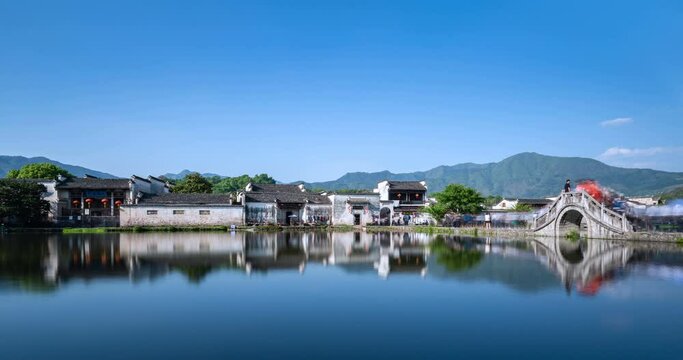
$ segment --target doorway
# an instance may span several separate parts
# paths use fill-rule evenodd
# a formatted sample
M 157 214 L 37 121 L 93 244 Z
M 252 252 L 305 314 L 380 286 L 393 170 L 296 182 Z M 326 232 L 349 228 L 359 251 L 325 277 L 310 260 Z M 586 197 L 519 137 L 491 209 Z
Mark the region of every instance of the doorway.
M 292 215 L 293 215 L 292 211 L 287 211 L 285 215 L 285 225 L 290 225 L 291 223 Z
M 354 225 L 361 225 L 361 215 L 359 214 L 354 214 Z

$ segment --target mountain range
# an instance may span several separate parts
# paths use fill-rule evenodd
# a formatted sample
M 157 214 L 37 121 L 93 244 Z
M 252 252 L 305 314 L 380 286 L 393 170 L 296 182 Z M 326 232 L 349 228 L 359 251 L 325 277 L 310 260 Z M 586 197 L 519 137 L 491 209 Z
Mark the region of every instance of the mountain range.
M 667 192 L 683 185 L 683 173 L 668 172 L 648 169 L 638 169 L 614 167 L 590 158 L 548 156 L 529 152 L 515 155 L 498 162 L 483 164 L 466 163 L 449 166 L 439 166 L 429 170 L 408 173 L 376 172 L 350 172 L 333 181 L 307 183 L 302 181 L 309 189 L 339 190 L 346 189 L 372 189 L 382 180 L 426 180 L 430 192 L 440 191 L 449 183 L 460 183 L 474 188 L 486 195 L 501 195 L 507 197 L 542 197 L 558 195 L 568 177 L 575 184 L 579 181 L 587 179 L 597 180 L 601 184 L 626 195 L 652 195 Z M 44 157 L 0 156 L 0 177 L 4 177 L 9 169 L 17 169 L 29 163 L 42 162 L 49 162 L 61 167 L 79 177 L 87 174 L 104 178 L 116 178 L 114 175 L 73 165 L 64 164 Z M 162 175 L 171 179 L 179 179 L 190 173 L 189 169 L 176 174 L 170 173 Z M 204 173 L 207 177 L 220 175 L 210 173 Z
M 30 158 L 22 156 L 12 156 L 0 155 L 0 178 L 4 178 L 9 170 L 18 169 L 28 164 L 35 163 L 50 163 L 60 167 L 77 177 L 82 177 L 86 174 L 101 178 L 119 178 L 116 176 L 111 174 L 74 165 L 66 164 L 43 157 L 32 157 Z
M 348 189 L 372 189 L 381 180 L 426 180 L 430 192 L 438 192 L 451 183 L 458 183 L 473 187 L 485 195 L 501 195 L 507 197 L 538 197 L 555 196 L 560 192 L 566 179 L 571 179 L 575 185 L 580 180 L 591 179 L 618 192 L 628 195 L 650 195 L 665 192 L 683 184 L 683 173 L 666 172 L 648 169 L 638 169 L 614 167 L 590 158 L 549 156 L 528 152 L 515 155 L 498 162 L 483 164 L 466 163 L 450 166 L 441 166 L 425 171 L 397 174 L 386 171 L 369 173 L 363 172 L 348 173 L 334 181 L 305 183 L 308 188 L 333 190 Z

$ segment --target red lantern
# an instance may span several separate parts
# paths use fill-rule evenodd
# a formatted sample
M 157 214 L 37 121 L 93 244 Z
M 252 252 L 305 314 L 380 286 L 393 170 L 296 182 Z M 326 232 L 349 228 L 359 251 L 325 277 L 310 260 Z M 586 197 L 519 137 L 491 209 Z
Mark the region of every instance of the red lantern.
M 93 201 L 94 200 L 90 198 L 86 198 L 88 199 L 85 199 L 85 203 L 88 205 L 88 209 L 89 208 L 91 204 Z
M 78 207 L 80 203 L 80 201 L 78 200 L 73 200 L 72 203 L 73 207 Z
M 102 200 L 101 198 L 101 203 L 106 207 L 108 205 L 109 199 L 103 198 Z
M 116 200 L 114 203 L 118 208 L 120 206 L 124 203 L 120 200 Z

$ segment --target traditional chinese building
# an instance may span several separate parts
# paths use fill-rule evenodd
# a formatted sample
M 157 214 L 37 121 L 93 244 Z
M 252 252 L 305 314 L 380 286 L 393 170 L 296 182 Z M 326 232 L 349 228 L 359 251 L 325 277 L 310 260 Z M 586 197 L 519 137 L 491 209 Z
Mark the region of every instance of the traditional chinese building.
M 154 177 L 142 178 L 135 175 L 128 179 L 102 179 L 86 175 L 86 177 L 58 180 L 55 189 L 57 193 L 56 202 L 57 215 L 54 219 L 60 223 L 91 226 L 119 226 L 119 212 L 122 205 L 137 203 L 140 199 L 146 196 L 169 192 L 168 184 Z
M 199 194 L 166 193 L 152 196 L 143 196 L 136 204 L 123 205 L 120 209 L 120 226 L 223 226 L 240 225 L 244 223 L 244 207 L 240 204 L 234 204 L 232 195 L 222 194 Z
M 303 185 L 275 184 L 250 184 L 246 186 L 244 191 L 239 194 L 238 199 L 245 205 L 245 224 L 259 224 L 298 225 L 306 224 L 317 225 L 330 224 L 332 212 L 331 200 L 326 196 L 308 192 Z
M 331 194 L 329 197 L 332 203 L 332 225 L 357 225 L 364 226 L 370 224 L 377 224 L 379 220 L 380 206 L 380 198 L 379 194 L 374 193 L 370 194 Z
M 379 194 L 381 208 L 380 213 L 380 224 L 385 225 L 409 225 L 426 223 L 430 221 L 430 217 L 421 211 L 428 203 L 426 195 L 427 191 L 426 181 L 381 181 L 374 191 Z

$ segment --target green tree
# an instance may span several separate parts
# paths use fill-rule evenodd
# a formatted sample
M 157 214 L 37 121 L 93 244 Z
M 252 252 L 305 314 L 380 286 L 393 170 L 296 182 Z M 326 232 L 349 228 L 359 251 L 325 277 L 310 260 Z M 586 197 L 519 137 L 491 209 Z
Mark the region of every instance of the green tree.
M 258 174 L 254 176 L 251 180 L 252 183 L 257 184 L 275 184 L 276 182 L 274 179 L 267 174 L 263 173 L 264 174 Z
M 7 178 L 20 179 L 57 179 L 60 175 L 67 178 L 74 177 L 69 172 L 51 163 L 32 163 L 24 166 L 17 170 L 10 170 L 7 174 Z
M 519 201 L 513 209 L 516 212 L 531 212 L 532 210 L 532 208 L 530 204 L 527 204 L 519 203 Z
M 433 218 L 439 222 L 441 222 L 445 216 L 449 211 L 446 207 L 445 205 L 438 203 L 430 204 L 430 205 L 425 207 L 421 210 L 431 215 L 432 217 Z
M 184 178 L 176 183 L 176 185 L 172 188 L 172 192 L 177 193 L 212 193 L 212 184 L 205 178 L 200 174 L 195 172 L 189 174 Z
M 46 190 L 45 186 L 34 182 L 14 179 L 0 179 L 0 222 L 7 222 L 16 224 L 21 226 L 42 224 L 50 210 L 50 203 L 42 199 L 42 195 Z
M 460 184 L 449 184 L 442 192 L 434 193 L 437 203 L 427 207 L 426 211 L 428 212 L 440 222 L 447 213 L 470 214 L 475 214 L 480 213 L 483 209 L 483 205 L 484 199 L 480 193 L 473 189 Z
M 239 191 L 245 188 L 248 183 L 261 184 L 274 184 L 275 180 L 267 174 L 258 174 L 253 177 L 251 177 L 245 174 L 237 177 L 227 177 L 222 179 L 214 185 L 213 190 L 214 193 L 229 193 Z
M 496 205 L 502 201 L 503 197 L 498 195 L 489 195 L 484 198 L 484 202 L 483 203 L 485 206 L 490 208 L 491 207 L 495 205 Z

